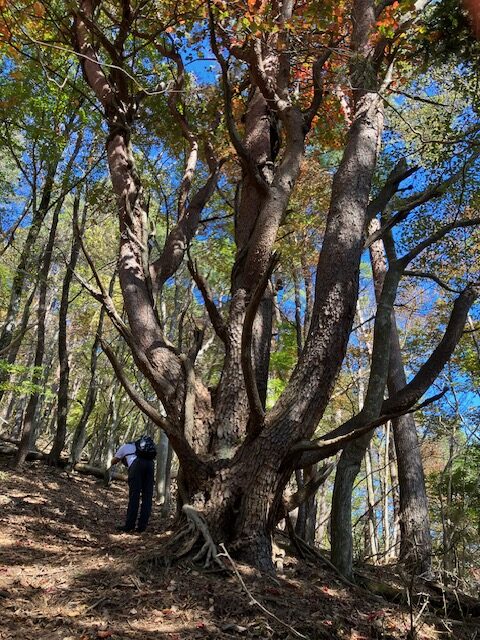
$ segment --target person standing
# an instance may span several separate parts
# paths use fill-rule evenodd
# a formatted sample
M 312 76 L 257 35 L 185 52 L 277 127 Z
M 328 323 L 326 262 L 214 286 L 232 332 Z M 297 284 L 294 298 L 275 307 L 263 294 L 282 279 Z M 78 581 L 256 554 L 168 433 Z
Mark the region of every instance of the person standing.
M 129 498 L 125 525 L 117 527 L 118 531 L 129 533 L 135 531 L 140 534 L 145 531 L 148 523 L 152 508 L 154 480 L 154 460 L 156 456 L 156 449 L 152 438 L 148 436 L 142 436 L 138 441 L 126 443 L 119 447 L 114 456 L 111 464 L 115 465 L 121 462 L 128 467 Z M 140 515 L 137 520 L 141 497 Z

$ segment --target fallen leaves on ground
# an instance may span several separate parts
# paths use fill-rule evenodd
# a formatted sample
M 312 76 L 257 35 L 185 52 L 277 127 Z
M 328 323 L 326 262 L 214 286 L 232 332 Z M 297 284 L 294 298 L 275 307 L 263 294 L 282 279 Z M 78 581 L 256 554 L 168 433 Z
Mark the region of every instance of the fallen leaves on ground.
M 250 598 L 241 588 L 235 576 L 204 571 L 187 563 L 165 568 L 152 568 L 144 560 L 158 553 L 167 540 L 171 523 L 154 513 L 149 531 L 141 537 L 116 534 L 114 529 L 124 516 L 127 501 L 126 486 L 114 484 L 107 489 L 95 479 L 65 473 L 38 463 L 29 464 L 21 473 L 11 470 L 9 458 L 0 456 L 0 470 L 3 492 L 0 509 L 0 640 L 94 640 L 104 638 L 115 640 L 174 640 L 252 638 L 285 640 L 294 636 L 287 628 L 250 603 Z M 409 628 L 408 610 L 368 596 L 368 592 L 347 588 L 336 575 L 312 564 L 303 563 L 287 555 L 284 560 L 284 573 L 278 577 L 261 576 L 250 568 L 239 566 L 243 578 L 254 598 L 287 625 L 311 639 L 346 640 L 378 638 L 393 640 L 405 638 Z M 465 640 L 474 634 L 470 625 L 452 625 L 448 633 L 448 621 L 421 618 L 418 637 L 428 640 L 452 637 Z

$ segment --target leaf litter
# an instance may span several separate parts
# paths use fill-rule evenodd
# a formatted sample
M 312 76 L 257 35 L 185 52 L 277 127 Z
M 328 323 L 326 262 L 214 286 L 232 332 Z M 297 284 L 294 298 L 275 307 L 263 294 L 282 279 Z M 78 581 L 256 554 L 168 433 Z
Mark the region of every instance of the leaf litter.
M 122 522 L 127 502 L 127 487 L 114 484 L 107 490 L 96 479 L 63 472 L 34 462 L 21 472 L 10 469 L 11 458 L 0 456 L 3 490 L 0 513 L 0 640 L 92 640 L 103 638 L 114 640 L 165 640 L 253 638 L 285 640 L 294 636 L 285 625 L 310 639 L 355 640 L 374 638 L 397 640 L 407 637 L 409 618 L 407 608 L 385 602 L 363 591 L 347 588 L 332 571 L 286 554 L 283 563 L 283 573 L 275 577 L 263 576 L 248 567 L 236 565 L 239 574 L 252 597 L 248 596 L 234 573 L 207 572 L 187 562 L 163 568 L 150 566 L 144 561 L 157 553 L 167 541 L 172 522 L 161 518 L 155 508 L 148 532 L 141 537 L 117 534 L 114 526 Z M 464 640 L 480 635 L 479 627 L 469 620 L 462 625 L 425 615 L 418 625 L 418 640 L 453 638 Z M 252 603 L 253 598 L 274 616 L 267 615 Z

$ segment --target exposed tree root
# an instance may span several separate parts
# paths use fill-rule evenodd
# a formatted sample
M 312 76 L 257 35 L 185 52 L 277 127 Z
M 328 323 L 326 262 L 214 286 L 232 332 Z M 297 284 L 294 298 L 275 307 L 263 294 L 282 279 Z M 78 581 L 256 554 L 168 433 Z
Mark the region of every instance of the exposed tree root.
M 204 568 L 209 568 L 214 565 L 223 570 L 227 569 L 219 555 L 216 545 L 209 530 L 209 528 L 204 516 L 191 505 L 183 505 L 182 510 L 186 517 L 187 523 L 180 530 L 176 532 L 165 546 L 161 554 L 149 559 L 150 562 L 156 565 L 162 564 L 167 565 L 186 557 L 194 551 L 201 544 L 200 548 L 191 559 L 193 563 L 203 563 Z
M 212 562 L 216 564 L 224 570 L 225 566 L 219 557 L 217 549 L 209 530 L 208 525 L 203 515 L 190 505 L 184 505 L 182 509 L 186 516 L 190 526 L 196 537 L 196 542 L 201 535 L 204 541 L 203 545 L 193 559 L 194 562 L 201 562 L 204 558 L 204 567 L 209 568 Z

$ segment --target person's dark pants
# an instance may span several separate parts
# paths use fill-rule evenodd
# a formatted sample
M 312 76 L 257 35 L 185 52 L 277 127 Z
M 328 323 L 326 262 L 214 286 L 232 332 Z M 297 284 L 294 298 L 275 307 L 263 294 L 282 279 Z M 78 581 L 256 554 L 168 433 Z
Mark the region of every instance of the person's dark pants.
M 154 479 L 154 462 L 151 460 L 146 460 L 141 458 L 137 458 L 128 469 L 129 499 L 125 527 L 128 530 L 133 530 L 135 527 L 141 496 L 141 508 L 137 528 L 142 531 L 146 528 L 151 512 L 152 506 Z

